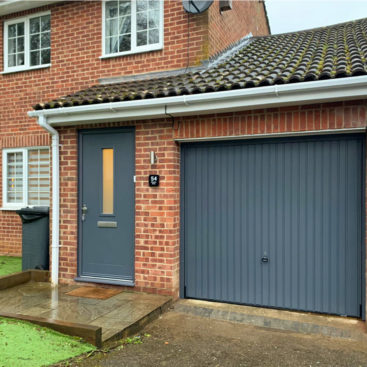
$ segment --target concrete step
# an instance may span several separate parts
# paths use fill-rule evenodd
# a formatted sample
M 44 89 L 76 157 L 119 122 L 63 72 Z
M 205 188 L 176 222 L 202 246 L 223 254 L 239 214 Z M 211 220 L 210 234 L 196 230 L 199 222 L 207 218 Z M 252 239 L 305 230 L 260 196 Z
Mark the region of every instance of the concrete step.
M 183 313 L 221 320 L 230 321 L 262 327 L 309 334 L 320 334 L 333 337 L 344 338 L 367 342 L 366 326 L 364 321 L 354 318 L 315 314 L 311 313 L 289 311 L 247 306 L 197 300 L 184 299 L 176 302 L 174 306 L 175 311 Z

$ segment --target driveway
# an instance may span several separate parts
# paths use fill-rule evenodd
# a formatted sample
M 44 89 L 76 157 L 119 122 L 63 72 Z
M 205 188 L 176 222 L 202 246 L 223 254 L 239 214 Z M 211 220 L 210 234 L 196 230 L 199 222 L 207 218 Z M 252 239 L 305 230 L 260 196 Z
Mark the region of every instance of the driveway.
M 85 367 L 140 366 L 178 366 L 182 367 L 191 366 L 269 366 L 367 366 L 367 347 L 366 343 L 343 339 L 294 333 L 267 329 L 224 321 L 219 321 L 170 311 L 149 325 L 141 332 L 142 344 L 129 344 L 115 349 L 107 353 L 100 353 L 92 357 L 71 364 L 71 366 Z

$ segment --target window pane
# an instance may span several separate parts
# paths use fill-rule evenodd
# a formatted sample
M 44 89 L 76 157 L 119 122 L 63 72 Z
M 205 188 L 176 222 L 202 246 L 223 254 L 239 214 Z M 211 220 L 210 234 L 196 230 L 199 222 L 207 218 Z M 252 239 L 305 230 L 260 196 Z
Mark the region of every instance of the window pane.
M 137 6 L 137 11 L 140 12 L 138 11 L 143 11 L 147 10 L 148 6 L 148 4 L 147 0 L 136 0 Z
M 149 28 L 158 28 L 159 26 L 159 11 L 150 11 L 149 14 Z
M 8 163 L 15 163 L 16 161 L 16 155 L 11 153 L 10 152 L 7 156 Z
M 10 25 L 8 28 L 8 36 L 9 38 L 14 37 L 16 37 L 16 24 L 12 24 L 14 25 Z
M 40 48 L 40 35 L 38 34 L 34 35 L 33 34 L 30 38 L 30 49 L 32 50 L 36 50 Z
M 21 36 L 24 35 L 24 23 L 18 23 L 17 26 L 17 36 Z
M 131 19 L 132 18 L 124 16 L 126 17 L 121 17 L 119 20 L 119 34 L 122 34 L 131 33 Z
M 21 165 L 22 165 L 23 160 L 23 156 L 22 152 L 19 152 L 15 153 L 9 153 L 8 156 L 8 162 L 12 164 Z
M 24 53 L 18 53 L 17 56 L 17 65 L 24 65 Z
M 49 149 L 33 149 L 28 151 L 28 205 L 49 205 L 49 199 L 50 191 L 49 187 L 50 171 Z
M 114 164 L 113 149 L 103 149 L 103 214 L 113 214 L 113 210 L 114 192 L 113 194 L 114 186 Z
M 17 40 L 17 52 L 24 52 L 24 37 L 19 37 Z
M 158 29 L 152 29 L 154 30 L 149 30 L 149 44 L 152 44 L 159 43 L 159 33 Z
M 39 65 L 40 63 L 40 51 L 34 51 L 30 53 L 30 65 L 32 66 Z
M 159 8 L 159 0 L 150 0 L 149 3 L 149 9 L 153 9 L 158 10 Z
M 118 1 L 110 1 L 106 2 L 106 18 L 113 18 L 118 16 Z
M 118 19 L 111 19 L 106 21 L 106 35 L 109 36 L 117 35 L 118 33 Z
M 142 31 L 144 32 L 138 32 L 137 35 L 137 46 L 142 46 L 147 44 L 147 31 Z
M 131 35 L 129 34 L 121 36 L 120 37 L 119 46 L 119 50 L 120 52 L 129 51 L 131 48 Z
M 50 22 L 50 15 L 46 15 L 41 17 L 41 31 L 43 32 L 50 31 L 51 27 Z
M 40 31 L 40 18 L 38 17 L 30 20 L 30 33 L 32 34 L 41 32 Z
M 49 64 L 51 60 L 50 59 L 50 49 L 45 49 L 41 51 L 41 64 Z
M 16 39 L 10 39 L 8 43 L 8 53 L 11 54 L 16 52 Z
M 131 1 L 129 0 L 127 1 L 120 1 L 119 4 L 119 15 L 121 16 L 126 15 L 130 15 L 131 11 Z
M 13 179 L 8 179 L 8 192 L 11 193 L 16 193 L 16 190 L 20 188 L 21 190 L 22 188 L 22 181 L 20 179 L 12 178 Z
M 8 176 L 15 178 L 21 178 L 22 176 L 23 168 L 23 164 L 19 165 L 21 166 L 15 166 L 9 165 L 8 170 Z
M 146 30 L 147 28 L 147 13 L 145 12 L 143 13 L 138 13 L 137 16 L 137 31 Z
M 50 46 L 50 32 L 45 32 L 47 33 L 42 33 L 41 36 L 41 48 L 49 48 Z
M 111 39 L 109 36 L 107 39 L 106 37 L 105 44 L 105 53 L 107 54 L 111 53 Z
M 7 156 L 7 183 L 6 181 L 7 201 L 10 203 L 22 203 L 23 199 L 23 152 L 15 152 L 13 153 L 8 153 Z
M 118 44 L 119 40 L 117 35 L 116 37 L 112 37 L 108 38 L 106 43 L 107 53 L 114 53 L 118 52 Z

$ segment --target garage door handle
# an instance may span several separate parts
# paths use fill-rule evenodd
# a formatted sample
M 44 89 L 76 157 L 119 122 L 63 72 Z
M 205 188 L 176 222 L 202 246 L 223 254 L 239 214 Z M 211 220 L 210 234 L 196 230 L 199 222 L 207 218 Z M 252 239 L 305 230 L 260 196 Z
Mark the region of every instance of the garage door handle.
M 269 258 L 267 256 L 263 256 L 261 259 L 262 262 L 264 263 L 268 263 L 269 262 Z

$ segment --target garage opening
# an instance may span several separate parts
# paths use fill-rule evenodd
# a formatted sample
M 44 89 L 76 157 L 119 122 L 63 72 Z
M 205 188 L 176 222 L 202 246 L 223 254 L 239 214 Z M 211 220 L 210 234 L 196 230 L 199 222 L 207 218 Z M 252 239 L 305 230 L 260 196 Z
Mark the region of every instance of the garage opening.
M 362 257 L 363 207 L 363 163 L 364 141 L 362 135 L 344 135 L 182 144 L 182 257 L 183 267 L 182 285 L 185 297 L 261 306 L 361 317 L 362 301 Z

